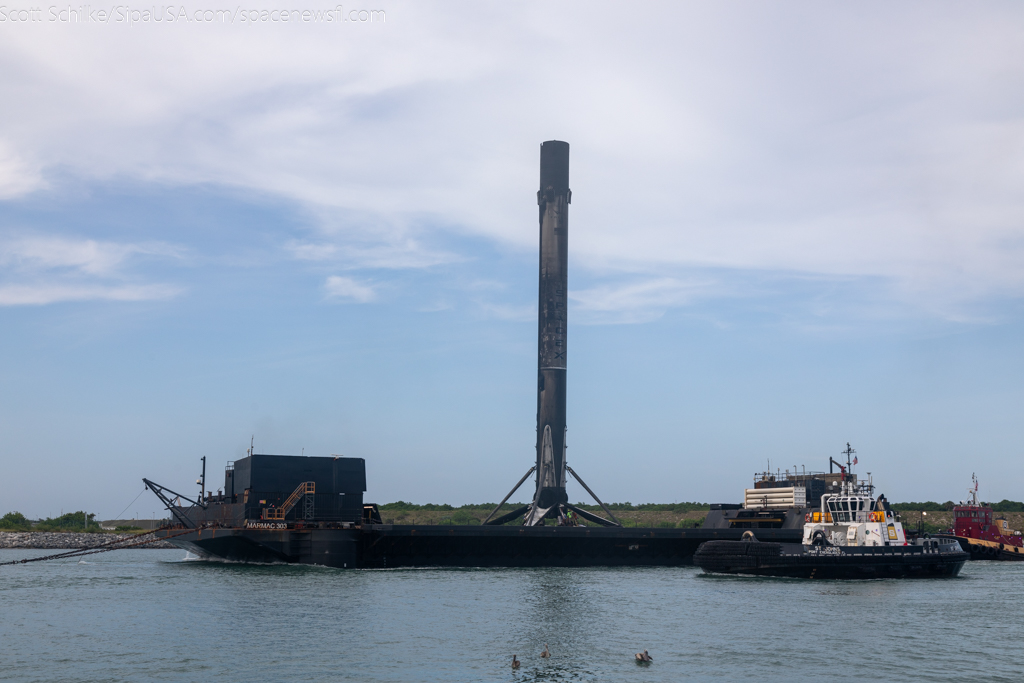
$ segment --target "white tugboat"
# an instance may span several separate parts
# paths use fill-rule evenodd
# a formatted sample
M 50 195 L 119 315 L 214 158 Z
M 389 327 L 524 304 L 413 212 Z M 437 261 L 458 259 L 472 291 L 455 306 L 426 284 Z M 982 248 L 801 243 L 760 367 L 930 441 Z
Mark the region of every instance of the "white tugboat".
M 810 546 L 906 546 L 907 540 L 899 516 L 889 509 L 883 495 L 876 500 L 871 495 L 874 486 L 870 483 L 855 486 L 844 480 L 840 494 L 822 498 L 821 510 L 806 513 L 802 544 Z
M 890 509 L 884 497 L 872 498 L 872 483 L 853 485 L 844 476 L 840 493 L 822 497 L 820 510 L 806 513 L 802 543 L 762 543 L 751 533 L 742 541 L 710 541 L 699 546 L 693 561 L 707 573 L 717 573 L 810 578 L 885 578 L 952 577 L 958 574 L 969 556 L 954 539 L 927 538 L 908 543 L 899 516 Z M 849 462 L 853 450 L 848 443 L 846 454 Z

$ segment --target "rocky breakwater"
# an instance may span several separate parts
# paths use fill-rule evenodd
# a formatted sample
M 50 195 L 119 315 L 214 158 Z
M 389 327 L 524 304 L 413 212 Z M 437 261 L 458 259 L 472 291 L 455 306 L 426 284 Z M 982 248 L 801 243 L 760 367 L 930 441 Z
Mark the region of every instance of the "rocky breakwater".
M 131 541 L 139 536 L 132 534 L 84 533 L 60 532 L 0 532 L 0 549 L 10 549 L 15 548 L 68 550 L 90 548 L 96 548 L 116 540 Z M 165 549 L 171 549 L 175 547 L 166 541 L 158 541 L 138 546 L 142 548 Z

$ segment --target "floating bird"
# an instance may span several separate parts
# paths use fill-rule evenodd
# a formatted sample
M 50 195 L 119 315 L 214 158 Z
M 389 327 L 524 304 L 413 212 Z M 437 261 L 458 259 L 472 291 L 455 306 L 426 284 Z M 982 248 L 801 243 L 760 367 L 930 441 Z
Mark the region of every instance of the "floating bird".
M 548 647 L 548 644 L 545 644 L 545 648 L 543 652 L 539 655 L 543 658 L 550 658 L 551 654 Z
M 512 669 L 519 669 L 521 665 L 521 661 L 517 660 L 517 655 L 514 654 L 513 657 L 511 667 L 512 665 Z
M 637 662 L 648 663 L 654 660 L 649 654 L 646 649 L 641 653 L 636 653 L 635 658 Z

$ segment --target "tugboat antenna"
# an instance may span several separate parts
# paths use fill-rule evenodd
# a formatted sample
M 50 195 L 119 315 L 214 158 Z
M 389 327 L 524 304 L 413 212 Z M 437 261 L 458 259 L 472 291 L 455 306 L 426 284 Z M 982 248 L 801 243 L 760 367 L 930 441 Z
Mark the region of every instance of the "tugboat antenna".
M 847 472 L 852 470 L 851 460 L 851 456 L 857 452 L 851 446 L 848 441 L 846 450 L 841 452 L 847 456 Z

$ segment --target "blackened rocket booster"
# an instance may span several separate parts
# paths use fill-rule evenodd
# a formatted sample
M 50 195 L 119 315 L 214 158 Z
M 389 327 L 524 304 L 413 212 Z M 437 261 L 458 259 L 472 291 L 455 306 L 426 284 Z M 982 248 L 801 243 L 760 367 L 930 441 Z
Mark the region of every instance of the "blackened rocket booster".
M 533 503 L 525 521 L 527 525 L 539 524 L 558 503 L 567 503 L 565 456 L 566 420 L 567 286 L 568 210 L 571 197 L 569 186 L 569 144 L 561 141 L 548 141 L 541 144 L 540 185 L 538 195 L 540 234 L 538 363 L 537 452 L 537 486 Z

